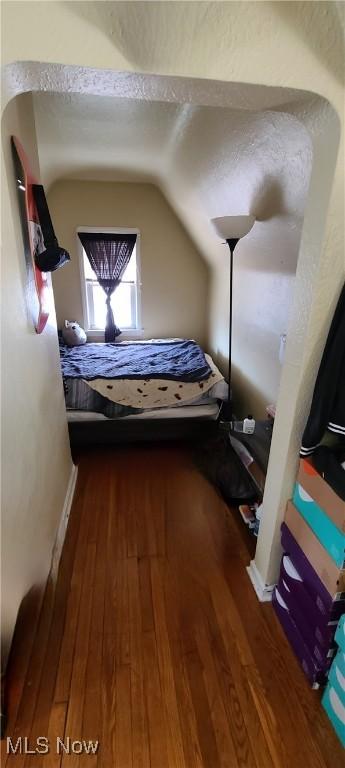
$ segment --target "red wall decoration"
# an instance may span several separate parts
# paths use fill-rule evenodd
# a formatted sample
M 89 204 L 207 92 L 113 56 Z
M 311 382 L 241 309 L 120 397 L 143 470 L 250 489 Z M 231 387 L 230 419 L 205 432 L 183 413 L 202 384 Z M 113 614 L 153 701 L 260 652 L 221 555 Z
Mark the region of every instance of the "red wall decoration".
M 28 308 L 35 329 L 38 334 L 43 332 L 49 316 L 49 287 L 47 274 L 39 270 L 35 263 L 35 256 L 45 250 L 43 237 L 33 193 L 32 186 L 39 183 L 32 173 L 28 159 L 22 145 L 16 137 L 12 137 L 12 147 L 22 231 L 27 272 L 26 297 Z

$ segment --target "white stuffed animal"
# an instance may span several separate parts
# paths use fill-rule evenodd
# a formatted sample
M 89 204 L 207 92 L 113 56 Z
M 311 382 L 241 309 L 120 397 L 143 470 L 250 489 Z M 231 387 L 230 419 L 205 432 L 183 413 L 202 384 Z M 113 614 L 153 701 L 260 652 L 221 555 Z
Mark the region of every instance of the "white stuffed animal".
M 62 329 L 62 335 L 65 342 L 68 346 L 77 346 L 85 344 L 87 340 L 86 334 L 83 328 L 75 321 L 71 321 L 65 320 L 64 325 Z

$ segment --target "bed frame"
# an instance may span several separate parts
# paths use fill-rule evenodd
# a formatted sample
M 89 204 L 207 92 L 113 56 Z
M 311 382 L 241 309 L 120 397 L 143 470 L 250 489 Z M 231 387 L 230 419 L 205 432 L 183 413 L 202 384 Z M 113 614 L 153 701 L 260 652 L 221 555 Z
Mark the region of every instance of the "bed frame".
M 112 445 L 135 442 L 141 442 L 183 440 L 195 441 L 213 436 L 217 433 L 221 411 L 220 407 L 217 419 L 209 419 L 204 417 L 196 418 L 163 419 L 128 420 L 124 419 L 91 421 L 72 421 L 68 423 L 69 434 L 72 449 L 89 446 Z

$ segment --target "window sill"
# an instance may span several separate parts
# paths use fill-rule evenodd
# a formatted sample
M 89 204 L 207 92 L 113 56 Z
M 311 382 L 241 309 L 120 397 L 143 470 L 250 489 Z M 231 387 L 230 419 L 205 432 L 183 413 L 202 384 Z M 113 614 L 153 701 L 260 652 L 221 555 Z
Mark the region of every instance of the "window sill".
M 130 329 L 123 329 L 121 334 L 122 335 L 118 337 L 119 341 L 125 341 L 131 339 L 142 339 L 144 335 L 144 328 L 132 328 Z M 104 341 L 104 330 L 86 329 L 88 341 Z

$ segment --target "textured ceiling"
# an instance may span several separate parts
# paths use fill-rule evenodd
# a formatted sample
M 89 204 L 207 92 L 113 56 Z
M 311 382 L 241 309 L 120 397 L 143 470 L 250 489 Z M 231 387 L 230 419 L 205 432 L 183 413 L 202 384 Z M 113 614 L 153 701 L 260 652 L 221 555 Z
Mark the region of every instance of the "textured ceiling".
M 74 94 L 39 93 L 34 96 L 35 113 L 42 180 L 47 187 L 62 177 L 104 180 L 151 180 L 160 187 L 204 256 L 211 263 L 218 255 L 218 245 L 209 220 L 220 215 L 253 213 L 260 222 L 283 217 L 293 231 L 302 218 L 311 164 L 311 152 L 309 139 L 303 126 L 291 115 L 273 111 L 256 111 L 115 97 Z M 260 237 L 260 226 L 256 225 L 255 237 Z
M 123 2 L 98 0 L 97 3 L 84 2 L 70 3 L 70 10 L 79 18 L 101 32 L 129 62 L 133 63 L 135 67 L 148 71 L 157 71 L 164 59 L 165 68 L 175 61 L 177 45 L 182 66 L 189 65 L 189 49 L 191 41 L 207 54 L 216 39 L 218 54 L 231 56 L 239 40 L 244 55 L 256 56 L 267 42 L 267 23 L 274 21 L 268 33 L 279 40 L 281 24 L 286 24 L 298 35 L 302 46 L 308 47 L 314 57 L 320 59 L 329 70 L 337 76 L 343 71 L 344 43 L 342 29 L 344 25 L 344 10 L 342 2 L 278 2 L 274 0 L 262 3 L 263 26 L 258 29 L 257 20 L 252 8 L 253 2 L 187 2 L 145 2 L 139 1 Z M 171 28 L 178 29 L 178 39 L 171 35 Z M 207 37 L 199 33 L 205 29 L 209 30 Z M 321 24 L 328 34 L 320 34 Z

